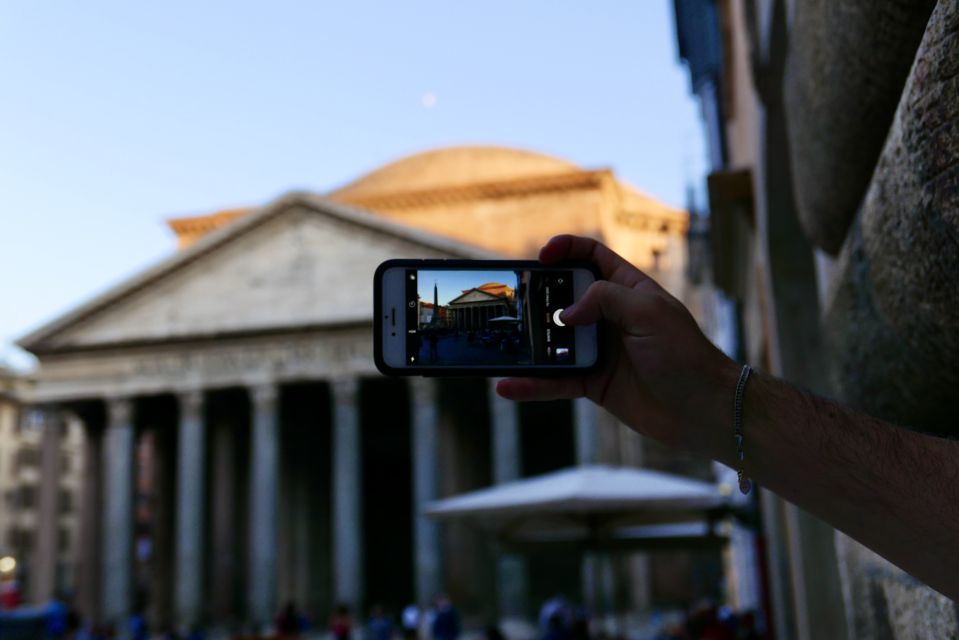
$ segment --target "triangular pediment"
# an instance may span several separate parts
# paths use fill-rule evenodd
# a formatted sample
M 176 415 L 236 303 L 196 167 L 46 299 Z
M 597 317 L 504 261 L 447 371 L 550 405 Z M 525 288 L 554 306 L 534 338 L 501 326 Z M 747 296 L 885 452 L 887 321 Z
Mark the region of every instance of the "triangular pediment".
M 507 300 L 503 296 L 498 296 L 476 289 L 472 289 L 451 300 L 449 304 L 454 305 L 483 302 L 499 301 L 503 301 Z
M 372 214 L 333 203 L 311 194 L 291 194 L 235 222 L 22 339 L 20 345 L 38 354 L 102 346 L 208 337 L 255 332 L 293 330 L 301 327 L 336 326 L 372 321 L 373 274 L 377 265 L 388 258 L 472 258 L 493 257 L 476 248 L 390 222 Z

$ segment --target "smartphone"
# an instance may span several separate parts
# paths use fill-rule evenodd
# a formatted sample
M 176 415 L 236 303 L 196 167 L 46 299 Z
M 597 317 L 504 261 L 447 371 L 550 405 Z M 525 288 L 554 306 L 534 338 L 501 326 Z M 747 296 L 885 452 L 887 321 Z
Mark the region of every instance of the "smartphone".
M 383 262 L 374 275 L 374 355 L 377 368 L 386 375 L 452 376 L 516 376 L 581 375 L 600 366 L 600 330 L 598 325 L 579 327 L 565 326 L 559 314 L 582 296 L 599 275 L 591 264 L 543 265 L 535 261 L 495 260 L 431 260 L 397 259 Z

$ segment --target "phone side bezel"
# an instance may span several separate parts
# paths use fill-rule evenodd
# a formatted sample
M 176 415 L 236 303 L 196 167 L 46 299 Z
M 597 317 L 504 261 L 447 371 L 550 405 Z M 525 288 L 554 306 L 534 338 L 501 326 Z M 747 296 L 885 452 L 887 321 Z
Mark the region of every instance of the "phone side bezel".
M 481 260 L 459 259 L 390 259 L 380 264 L 374 272 L 374 363 L 379 371 L 387 376 L 427 377 L 573 377 L 585 375 L 595 371 L 603 365 L 605 353 L 604 344 L 605 337 L 602 323 L 596 324 L 597 356 L 595 362 L 589 366 L 549 367 L 473 367 L 465 368 L 437 367 L 394 367 L 385 361 L 383 355 L 383 310 L 383 275 L 388 269 L 397 268 L 424 270 L 431 268 L 458 269 L 474 269 L 478 267 L 489 270 L 534 268 L 539 269 L 565 268 L 570 269 L 586 269 L 592 273 L 596 281 L 603 279 L 598 269 L 593 263 L 578 261 L 546 265 L 534 260 Z

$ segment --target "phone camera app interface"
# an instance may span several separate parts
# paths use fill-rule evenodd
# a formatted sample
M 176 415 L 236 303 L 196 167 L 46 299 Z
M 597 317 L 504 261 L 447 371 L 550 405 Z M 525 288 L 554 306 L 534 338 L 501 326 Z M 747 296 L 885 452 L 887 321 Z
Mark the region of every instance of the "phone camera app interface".
M 420 270 L 408 270 L 406 274 L 407 326 L 407 361 L 410 366 L 497 366 L 570 365 L 575 363 L 575 329 L 564 324 L 560 317 L 562 310 L 573 302 L 573 272 L 565 270 Z

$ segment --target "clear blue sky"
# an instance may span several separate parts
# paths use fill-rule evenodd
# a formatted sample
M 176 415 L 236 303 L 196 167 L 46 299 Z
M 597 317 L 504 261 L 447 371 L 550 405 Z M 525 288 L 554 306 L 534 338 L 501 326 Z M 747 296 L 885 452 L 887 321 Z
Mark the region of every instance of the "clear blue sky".
M 93 2 L 9 2 L 0 7 L 0 217 L 0 357 L 24 367 L 31 362 L 11 346 L 12 340 L 172 251 L 175 243 L 162 221 L 167 217 L 264 202 L 291 188 L 325 191 L 389 160 L 438 145 L 485 143 L 522 147 L 554 154 L 587 167 L 609 167 L 638 187 L 673 204 L 684 205 L 684 184 L 704 167 L 698 115 L 677 57 L 670 0 L 576 2 L 569 0 L 454 2 L 447 1 L 315 2 Z

